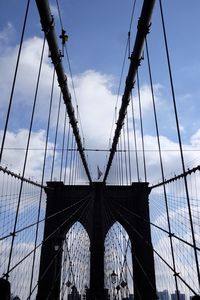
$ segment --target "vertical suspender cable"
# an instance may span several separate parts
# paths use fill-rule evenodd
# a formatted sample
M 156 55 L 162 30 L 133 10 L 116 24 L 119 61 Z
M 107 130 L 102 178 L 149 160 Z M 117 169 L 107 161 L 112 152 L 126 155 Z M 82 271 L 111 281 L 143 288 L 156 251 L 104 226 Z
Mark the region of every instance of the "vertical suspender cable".
M 51 13 L 49 5 L 48 0 L 35 0 L 37 5 L 38 11 L 40 15 L 41 20 L 42 28 L 43 29 L 48 43 L 52 61 L 54 65 L 56 71 L 57 77 L 58 82 L 62 92 L 64 102 L 66 106 L 68 114 L 73 131 L 74 136 L 76 140 L 78 150 L 80 154 L 86 174 L 88 179 L 91 184 L 92 181 L 88 166 L 86 159 L 82 142 L 77 124 L 77 119 L 76 121 L 74 110 L 71 99 L 71 96 L 69 92 L 67 81 L 67 76 L 65 75 L 59 48 L 57 43 L 56 34 L 54 27 L 54 20 Z
M 126 144 L 125 129 L 123 125 L 123 142 L 124 146 L 123 144 L 124 148 L 124 152 L 125 162 L 125 168 L 126 180 L 126 184 L 128 184 L 128 174 L 127 161 Z
M 136 168 L 138 183 L 140 180 L 139 168 L 138 153 L 137 142 L 136 129 L 135 120 L 135 116 L 133 104 L 132 92 L 131 95 L 131 105 L 132 117 L 133 125 L 134 141 L 135 154 Z
M 70 159 L 70 164 L 69 169 L 70 167 L 69 174 L 69 186 L 71 184 L 71 180 L 72 170 L 73 156 L 74 141 L 74 137 L 72 134 L 71 139 L 71 144 Z
M 53 97 L 52 96 L 52 92 L 54 84 L 55 73 L 55 69 L 53 73 L 52 84 L 51 93 L 49 105 L 49 112 L 47 122 L 47 129 L 45 145 L 43 162 L 42 175 L 41 182 L 41 186 L 39 200 L 39 204 L 37 218 L 36 232 L 34 244 L 34 249 L 33 258 L 31 275 L 30 288 L 29 296 L 27 300 L 29 300 L 32 294 L 32 289 L 34 270 L 35 266 L 36 250 L 37 242 L 38 238 L 39 224 L 40 213 L 41 209 L 42 193 L 43 189 L 42 187 L 44 183 L 44 181 L 46 162 L 47 155 L 48 141 L 49 135 L 50 121 L 52 106 Z
M 52 181 L 54 168 L 55 157 L 56 149 L 57 140 L 58 130 L 59 120 L 60 114 L 61 98 L 61 93 L 60 91 L 59 101 L 58 108 L 57 121 L 56 128 L 55 137 L 54 144 L 53 157 L 52 164 L 50 181 Z
M 66 131 L 67 117 L 67 112 L 65 108 L 64 122 L 63 135 L 62 148 L 61 159 L 60 174 L 60 181 L 62 180 L 62 176 L 63 164 L 64 153 L 65 149 L 64 151 L 65 144 L 65 140 L 66 134 L 65 136 Z
M 145 181 L 147 181 L 146 164 L 145 152 L 144 141 L 143 123 L 142 116 L 142 108 L 141 101 L 140 86 L 139 75 L 137 70 L 137 83 L 138 97 L 139 107 L 140 123 L 141 134 L 142 148 L 143 158 L 144 174 Z
M 121 164 L 121 160 L 120 153 L 119 144 L 118 142 L 117 148 L 118 154 L 119 168 L 119 185 L 122 185 L 122 181 L 121 176 L 122 178 Z
M 40 78 L 42 65 L 44 51 L 45 43 L 45 39 L 44 39 L 41 56 L 38 73 L 34 98 L 33 104 L 31 117 L 28 135 L 26 148 L 23 166 L 22 175 L 22 179 L 20 185 L 19 193 L 18 197 L 18 201 L 16 211 L 15 218 L 12 235 L 11 245 L 9 255 L 7 270 L 6 275 L 7 279 L 10 271 L 10 267 L 12 256 L 13 249 L 15 237 L 15 235 L 18 219 L 19 211 L 21 200 L 22 193 L 23 187 L 23 183 L 24 183 L 23 179 L 25 175 L 26 168 L 28 155 L 30 142 L 32 130 L 33 123 L 35 111 L 36 104 Z
M 68 129 L 67 143 L 66 150 L 65 165 L 64 180 L 63 180 L 65 184 L 66 180 L 67 166 L 68 162 L 69 150 L 70 133 L 71 130 L 70 123 Z
M 148 46 L 147 40 L 145 40 L 148 67 L 150 83 L 151 91 L 153 106 L 154 115 L 156 131 L 157 139 L 159 154 L 159 158 L 161 171 L 161 175 L 163 184 L 163 188 L 165 203 L 167 218 L 167 222 L 169 231 L 170 245 L 172 258 L 172 262 L 174 271 L 174 277 L 175 281 L 176 291 L 178 291 L 178 285 L 176 268 L 174 251 L 172 238 L 172 234 L 170 220 L 168 203 L 167 196 L 166 187 L 164 182 L 165 180 L 163 162 L 161 148 L 160 137 L 158 125 L 157 114 L 156 109 L 154 92 L 152 76 L 150 61 Z M 177 300 L 179 300 L 179 293 L 177 293 Z
M 123 152 L 122 145 L 122 140 L 121 135 L 119 139 L 119 144 L 121 149 L 120 150 L 120 155 L 121 169 L 121 178 L 122 186 L 124 183 L 124 173 L 123 158 L 123 154 L 122 150 Z
M 182 168 L 184 175 L 186 171 L 184 159 L 182 145 L 180 130 L 178 116 L 176 104 L 175 94 L 173 81 L 169 53 L 167 38 L 165 24 L 164 17 L 161 0 L 159 0 L 160 9 L 162 24 L 164 38 L 166 54 L 167 58 L 168 67 L 170 82 L 172 95 L 174 110 L 176 123 L 178 138 L 180 152 L 182 165 Z M 187 180 L 186 176 L 184 176 L 184 182 L 186 195 L 188 208 L 192 237 L 194 248 L 195 263 L 196 263 L 197 274 L 199 286 L 200 286 L 200 274 L 198 258 L 197 250 L 196 246 L 196 242 L 193 224 L 191 208 L 190 203 L 188 187 Z
M 130 149 L 130 141 L 129 130 L 128 117 L 128 113 L 127 111 L 126 123 L 127 127 L 126 125 L 127 133 L 127 137 L 128 153 L 128 157 L 129 173 L 129 183 L 131 184 L 132 179 L 131 170 L 131 164 Z
M 109 157 L 103 180 L 104 184 L 105 183 L 115 154 L 121 131 L 126 113 L 130 100 L 130 95 L 133 88 L 134 83 L 139 64 L 141 59 L 143 50 L 144 40 L 146 36 L 149 31 L 150 22 L 155 2 L 155 0 L 144 0 L 140 18 L 138 24 L 138 28 L 134 46 L 133 51 L 130 58 L 130 64 L 126 81 L 124 92 L 122 99 L 121 106 L 119 112 L 117 124 Z
M 75 169 L 76 155 L 75 142 L 74 144 L 74 148 L 72 153 L 73 153 L 72 168 L 72 182 L 71 182 L 73 186 L 74 184 L 74 177 Z
M 6 135 L 8 126 L 8 122 L 9 120 L 12 103 L 15 86 L 18 69 L 20 57 L 21 55 L 22 46 L 24 37 L 25 30 L 27 19 L 29 8 L 30 0 L 28 0 L 27 3 L 24 20 L 23 26 L 20 43 L 19 48 L 16 65 L 15 70 L 14 77 L 12 85 L 11 93 L 9 103 L 6 119 L 3 135 L 2 140 L 0 152 L 0 162 L 1 164 L 3 152 Z
M 119 174 L 120 176 L 119 171 L 119 167 L 118 158 L 118 154 L 119 154 L 117 150 L 116 157 L 116 174 L 117 176 L 116 181 L 116 185 L 119 185 Z

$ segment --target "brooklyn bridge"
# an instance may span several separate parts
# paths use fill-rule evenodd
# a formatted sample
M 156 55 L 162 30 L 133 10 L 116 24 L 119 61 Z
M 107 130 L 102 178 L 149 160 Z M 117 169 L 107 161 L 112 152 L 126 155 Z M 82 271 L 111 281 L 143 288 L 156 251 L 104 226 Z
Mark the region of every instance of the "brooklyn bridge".
M 199 1 L 180 1 L 144 0 L 96 2 L 30 0 L 17 2 L 9 0 L 0 4 L 2 19 L 0 23 L 0 91 L 0 144 L 0 300 L 16 299 L 59 300 L 69 299 L 109 300 L 200 299 L 200 167 L 199 74 L 200 70 L 199 57 Z M 88 33 L 91 29 L 90 44 Z

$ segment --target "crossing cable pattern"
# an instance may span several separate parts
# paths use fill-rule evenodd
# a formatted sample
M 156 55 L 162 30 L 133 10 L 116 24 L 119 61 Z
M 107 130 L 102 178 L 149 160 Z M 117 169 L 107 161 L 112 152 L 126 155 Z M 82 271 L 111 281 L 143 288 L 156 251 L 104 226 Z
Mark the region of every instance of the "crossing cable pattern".
M 120 232 L 122 235 L 124 239 L 125 235 L 128 238 L 127 241 L 126 247 L 121 250 L 120 252 L 119 248 L 122 249 L 120 243 L 116 237 L 114 241 L 118 241 L 117 244 L 117 248 L 115 245 L 115 250 L 117 254 L 116 257 L 118 257 L 119 253 L 122 255 L 124 262 L 123 265 L 119 258 L 121 269 L 121 271 L 123 271 L 124 265 L 124 263 L 127 263 L 126 269 L 126 279 L 125 283 L 128 284 L 129 282 L 130 286 L 130 287 L 132 291 L 132 284 L 134 283 L 134 279 L 133 274 L 134 263 L 132 262 L 131 255 L 133 252 L 132 245 L 130 245 L 130 242 L 127 234 L 124 229 L 117 223 L 117 227 L 119 228 L 121 227 Z M 111 219 L 114 219 L 114 213 L 116 217 L 117 216 L 122 216 L 121 213 L 121 208 L 123 209 L 123 205 L 122 208 L 120 205 L 120 209 L 116 206 L 116 202 L 112 200 L 110 206 L 106 205 L 106 210 L 110 216 Z M 150 243 L 145 239 L 143 235 L 134 228 L 124 216 L 123 217 L 124 221 L 128 224 L 133 231 L 134 232 L 143 240 L 145 241 L 146 245 L 148 245 L 148 247 L 152 247 Z M 134 253 L 134 259 L 139 265 L 139 266 L 144 274 L 144 275 L 152 286 L 153 286 L 153 284 L 149 278 L 149 277 L 145 270 L 144 271 L 137 256 Z M 139 291 L 137 290 L 137 294 L 140 300 L 141 299 L 142 300 L 142 297 Z M 127 278 L 127 269 L 128 271 L 129 276 Z M 121 286 L 127 286 L 122 283 Z M 129 248 L 129 254 L 127 251 Z M 134 289 L 135 294 L 136 290 Z M 121 279 L 121 275 L 119 278 Z M 137 287 L 133 287 L 137 289 Z M 131 213 L 130 211 L 127 212 Z M 155 293 L 156 295 L 156 290 Z
M 152 191 L 150 197 L 151 224 L 156 266 L 157 286 L 159 290 L 175 291 L 177 299 L 181 299 L 180 291 L 188 295 L 194 294 L 195 295 L 199 294 L 198 274 L 199 270 L 199 246 L 198 242 L 199 238 L 198 229 L 199 224 L 198 215 L 198 193 L 197 182 L 199 182 L 199 166 L 195 167 L 186 171 L 183 156 L 183 152 L 178 119 L 175 96 L 171 71 L 168 46 L 161 0 L 159 4 L 161 15 L 161 23 L 163 27 L 165 45 L 167 53 L 167 59 L 169 71 L 173 102 L 175 110 L 175 117 L 178 129 L 180 153 L 183 173 L 175 176 L 169 179 L 165 179 L 165 172 L 163 160 L 164 152 L 161 146 L 160 135 L 158 121 L 154 87 L 152 77 L 152 73 L 147 39 L 145 39 L 147 67 L 150 83 L 150 87 L 156 132 L 158 147 L 158 157 L 160 162 L 161 174 L 161 182 L 152 186 Z M 121 168 L 118 158 L 119 147 L 121 144 L 119 137 L 119 143 L 117 147 L 116 154 L 108 179 L 108 183 L 117 182 L 117 184 L 121 184 L 116 172 L 114 175 L 114 167 Z M 143 143 L 143 156 L 148 151 Z M 126 168 L 125 171 L 121 170 L 121 175 L 126 174 Z M 165 219 L 165 223 L 160 218 L 161 214 Z M 165 255 L 161 255 L 165 246 Z M 171 189 L 175 193 L 172 198 Z M 155 206 L 160 204 L 160 210 Z M 140 92 L 140 87 L 138 86 L 138 95 Z M 117 208 L 113 206 L 113 210 Z M 124 151 L 127 151 L 124 146 Z M 139 152 L 135 151 L 136 155 Z
M 72 294 L 76 290 L 79 295 L 85 295 L 86 290 L 89 286 L 90 254 L 89 248 L 90 244 L 88 236 L 83 227 L 80 223 L 75 223 L 70 229 L 66 236 L 66 238 L 63 249 L 64 252 L 63 257 L 62 280 L 61 293 L 61 299 L 68 299 L 68 295 Z
M 117 296 L 120 300 L 125 297 L 129 297 L 130 294 L 133 294 L 133 273 L 132 266 L 131 247 L 129 238 L 127 233 L 123 227 L 117 222 L 110 228 L 107 234 L 105 240 L 105 255 L 104 259 L 105 277 L 105 286 L 108 290 L 109 296 L 110 294 L 110 299 L 115 299 Z M 114 217 L 105 200 L 104 207 L 106 220 L 107 224 L 112 224 Z
M 187 294 L 191 294 L 198 295 L 198 281 L 195 272 L 195 264 L 190 265 L 192 261 L 194 264 L 194 256 L 192 255 L 193 247 L 191 240 L 188 235 L 188 225 L 189 220 L 187 217 L 187 212 L 184 207 L 182 211 L 180 207 L 180 203 L 176 203 L 177 211 L 180 209 L 180 213 L 178 215 L 174 210 L 174 206 L 172 202 L 172 195 L 167 195 L 169 201 L 170 213 L 170 223 L 173 228 L 173 232 L 171 235 L 173 239 L 175 256 L 177 260 L 176 262 L 176 266 L 181 272 L 176 271 L 176 275 L 178 282 L 179 290 L 183 291 Z M 175 290 L 175 270 L 172 265 L 172 259 L 170 256 L 170 246 L 169 241 L 170 233 L 167 229 L 166 211 L 164 211 L 165 203 L 162 191 L 159 195 L 157 191 L 151 194 L 150 201 L 150 211 L 154 212 L 151 216 L 151 222 L 153 242 L 153 249 L 155 256 L 155 263 L 157 280 L 157 288 L 159 289 L 168 287 L 169 292 Z M 141 220 L 141 217 L 136 214 L 131 212 L 121 205 L 121 204 L 113 202 L 112 211 L 116 214 L 121 215 L 120 211 L 124 211 L 130 215 Z M 147 247 L 152 247 L 152 244 L 145 240 L 143 236 L 133 227 L 129 223 L 128 219 L 124 219 L 126 223 L 130 225 L 134 232 L 145 242 Z M 183 223 L 186 219 L 188 220 L 184 230 L 181 235 L 183 228 Z M 173 201 L 177 202 L 177 195 L 173 195 Z M 188 277 L 188 268 L 191 268 L 190 275 L 190 281 Z M 182 265 L 183 261 L 188 263 L 187 267 Z M 176 246 L 180 241 L 180 249 Z M 185 201 L 183 198 L 182 205 L 185 205 Z M 142 219 L 143 222 L 149 222 L 148 220 Z M 165 249 L 165 255 L 162 254 L 163 249 Z M 196 222 L 197 225 L 199 221 L 198 216 Z M 198 212 L 194 210 L 194 215 Z M 194 199 L 196 203 L 199 200 Z M 198 248 L 195 250 L 199 251 L 200 249 Z M 160 204 L 157 210 L 158 203 Z M 165 218 L 165 224 L 163 223 Z M 198 235 L 197 230 L 196 233 Z
M 188 173 L 187 178 L 190 190 L 190 203 L 195 231 L 195 235 L 196 245 L 194 246 L 191 234 L 189 234 L 190 230 L 190 218 L 187 207 L 187 199 L 185 195 L 184 179 L 184 174 L 181 176 L 177 176 L 176 179 L 170 180 L 166 185 L 166 195 L 162 193 L 163 185 L 155 186 L 151 193 L 150 201 L 151 221 L 153 242 L 158 252 L 161 252 L 161 247 L 166 247 L 165 255 L 162 256 L 171 266 L 173 262 L 172 252 L 170 250 L 170 242 L 172 239 L 172 244 L 174 256 L 175 267 L 172 272 L 165 273 L 165 279 L 163 283 L 159 278 L 158 283 L 164 286 L 167 280 L 172 286 L 174 283 L 178 285 L 178 290 L 184 291 L 188 295 L 187 287 L 188 289 L 187 283 L 190 287 L 192 292 L 198 293 L 199 289 L 198 284 L 197 268 L 195 262 L 194 249 L 199 254 L 200 249 L 198 239 L 199 241 L 199 204 L 198 206 L 199 199 L 197 182 L 199 182 L 199 170 L 197 169 L 193 172 Z M 160 268 L 163 264 L 162 262 L 156 259 L 156 267 Z M 166 210 L 168 210 L 169 216 L 168 222 L 166 216 Z M 169 232 L 168 225 L 167 225 L 169 221 L 171 232 Z M 180 275 L 183 280 L 180 281 Z M 165 198 L 165 196 L 167 199 L 167 203 Z
M 13 223 L 18 200 L 18 195 L 20 187 L 17 177 L 5 177 L 0 179 L 3 183 L 1 191 L 1 205 L 2 209 L 1 218 L 1 236 L 0 240 L 2 252 L 1 253 L 1 273 L 5 279 L 7 276 L 12 284 L 11 286 L 13 291 L 23 298 L 28 297 L 28 291 L 27 287 L 30 286 L 30 295 L 34 296 L 36 292 L 39 261 L 41 247 L 50 237 L 43 241 L 43 228 L 45 219 L 45 198 L 44 193 L 40 194 L 43 188 L 41 190 L 36 186 L 28 182 L 23 185 L 23 192 L 21 196 L 21 200 L 20 209 L 18 217 L 17 227 L 14 235 L 15 241 L 9 270 L 7 274 L 6 272 L 9 258 L 8 254 L 10 251 L 10 240 L 13 236 L 12 229 L 13 231 Z M 63 210 L 48 217 L 53 219 L 56 215 L 66 213 L 71 208 L 72 207 L 67 207 Z M 76 210 L 80 210 L 87 199 L 83 199 L 77 203 L 74 203 L 73 206 L 81 205 Z M 24 280 L 18 280 L 19 273 Z M 71 219 L 74 216 L 70 216 Z M 35 244 L 33 242 L 35 238 Z
M 62 137 L 62 156 L 59 170 L 55 170 L 55 165 L 58 137 L 58 125 L 59 127 L 61 97 L 58 97 L 58 109 L 54 141 L 53 151 L 48 149 L 50 144 L 52 124 L 53 119 L 52 114 L 55 104 L 55 94 L 57 94 L 55 87 L 55 70 L 53 69 L 52 77 L 51 92 L 47 114 L 48 118 L 47 122 L 46 135 L 44 142 L 40 150 L 43 157 L 41 160 L 42 165 L 40 174 L 37 179 L 37 182 L 28 177 L 28 172 L 32 148 L 32 143 L 35 133 L 33 130 L 35 119 L 35 113 L 39 105 L 39 96 L 40 80 L 43 70 L 43 58 L 46 53 L 45 41 L 45 36 L 41 49 L 41 55 L 38 67 L 38 73 L 29 123 L 29 129 L 27 133 L 27 140 L 24 139 L 25 146 L 22 147 L 24 154 L 23 163 L 15 170 L 9 170 L 8 166 L 0 166 L 1 195 L 0 201 L 1 209 L 1 232 L 0 236 L 1 250 L 1 281 L 3 277 L 11 283 L 11 292 L 19 296 L 23 299 L 35 298 L 37 290 L 37 284 L 39 268 L 39 264 L 41 245 L 46 242 L 42 240 L 45 217 L 45 198 L 43 186 L 46 178 L 52 179 L 55 173 L 60 175 L 60 180 L 69 180 L 71 184 L 76 184 L 81 182 L 84 177 L 82 165 L 78 150 L 75 147 L 75 139 L 72 134 L 74 149 L 70 165 L 68 161 L 68 145 L 65 151 L 65 133 Z M 9 129 L 8 126 L 11 116 L 10 112 L 15 99 L 13 98 L 19 64 L 23 59 L 23 42 L 27 20 L 29 5 L 29 0 L 27 4 L 19 51 L 15 71 L 10 102 L 7 114 L 1 149 L 1 160 L 3 163 L 2 155 L 8 156 L 4 149 L 9 151 L 14 149 L 8 149 L 5 145 L 7 135 Z M 65 116 L 64 129 L 67 125 L 67 116 L 65 111 Z M 52 151 L 52 162 L 49 162 L 50 152 Z M 51 170 L 49 178 L 46 173 Z M 20 173 L 17 172 L 19 167 Z
M 176 122 L 176 126 L 178 138 L 181 161 L 183 173 L 186 171 L 184 158 L 183 153 L 181 136 L 180 132 L 180 128 L 178 115 L 176 101 L 174 87 L 172 75 L 171 64 L 169 54 L 167 38 L 165 24 L 164 17 L 161 0 L 159 1 L 162 24 L 163 31 L 165 44 L 165 45 L 168 67 L 170 82 L 172 97 L 174 109 L 175 118 Z M 196 242 L 193 225 L 192 214 L 190 204 L 190 200 L 187 180 L 185 175 L 184 178 L 185 192 L 187 200 L 188 211 L 190 222 L 191 231 L 193 243 L 194 245 L 194 252 L 196 264 L 198 281 L 199 283 L 199 288 L 200 286 L 200 277 L 199 262 L 197 253 L 196 248 Z
M 1 233 L 0 240 L 2 252 L 1 257 L 1 275 L 12 283 L 11 288 L 23 299 L 34 299 L 36 294 L 38 285 L 37 280 L 40 251 L 41 247 L 48 239 L 42 241 L 42 236 L 45 217 L 45 199 L 43 190 L 45 171 L 48 167 L 48 179 L 53 179 L 55 175 L 69 185 L 80 183 L 83 177 L 80 173 L 82 158 L 76 148 L 77 140 L 74 136 L 67 118 L 67 110 L 64 111 L 64 132 L 61 139 L 61 158 L 59 163 L 60 167 L 56 173 L 56 154 L 58 150 L 58 143 L 60 115 L 60 94 L 55 92 L 55 68 L 52 72 L 51 92 L 48 112 L 49 116 L 47 125 L 42 174 L 39 183 L 32 180 L 26 176 L 28 156 L 31 150 L 29 145 L 31 141 L 33 120 L 39 83 L 40 71 L 38 73 L 32 112 L 30 119 L 29 130 L 21 175 L 2 166 L 0 168 L 1 196 Z M 168 180 L 165 179 L 165 173 L 163 161 L 163 151 L 161 147 L 153 82 L 153 75 L 150 60 L 150 52 L 148 41 L 145 40 L 147 61 L 158 146 L 158 153 L 161 171 L 161 182 L 151 187 L 150 203 L 151 221 L 143 219 L 142 221 L 150 223 L 152 231 L 153 246 L 155 261 L 157 284 L 159 290 L 166 288 L 170 291 L 176 291 L 177 299 L 181 299 L 178 291 L 184 292 L 188 295 L 199 295 L 199 265 L 200 253 L 199 234 L 200 230 L 199 201 L 199 166 L 186 171 L 183 155 L 178 119 L 176 115 L 183 173 Z M 62 277 L 61 294 L 64 299 L 71 295 L 73 291 L 84 294 L 89 282 L 88 272 L 89 264 L 83 265 L 84 260 L 89 258 L 89 242 L 82 234 L 83 230 L 80 224 L 75 224 L 68 232 L 62 247 L 56 249 L 52 264 L 63 250 Z M 105 285 L 109 290 L 111 297 L 127 297 L 134 291 L 130 288 L 133 281 L 133 271 L 130 267 L 130 240 L 121 225 L 117 223 L 110 229 L 105 242 L 106 249 L 105 260 L 105 266 L 106 274 Z M 120 132 L 114 153 L 116 162 L 114 166 L 115 184 L 122 185 L 129 185 L 132 180 L 129 137 L 129 113 L 122 121 L 125 126 L 120 128 Z M 120 215 L 120 211 L 126 210 L 122 205 L 114 203 L 109 208 L 105 202 L 105 217 L 109 225 L 114 220 L 113 213 Z M 173 99 L 176 114 L 175 92 L 174 92 L 162 5 L 160 0 L 161 16 L 165 40 Z M 79 210 L 83 209 L 83 218 L 88 222 L 88 209 L 90 203 L 87 197 L 73 205 Z M 51 135 L 50 130 L 51 125 L 53 101 L 57 101 L 57 109 L 55 135 Z M 52 161 L 47 165 L 49 134 L 53 140 L 52 155 Z M 139 164 L 137 142 L 135 133 L 135 141 L 136 167 Z M 110 275 L 114 271 L 117 275 L 117 281 L 113 286 Z M 139 183 L 141 173 L 138 166 L 136 175 Z M 144 155 L 146 151 L 144 141 L 142 149 L 144 164 L 145 160 Z M 141 239 L 145 238 L 133 228 L 132 229 Z M 61 214 L 71 208 L 68 207 L 55 215 Z M 135 214 L 125 211 L 136 218 L 141 218 Z M 140 85 L 139 74 L 137 72 L 137 84 Z M 146 240 L 146 247 L 152 247 Z M 53 293 L 53 285 L 48 297 Z M 79 269 L 84 275 L 80 277 Z M 45 38 L 42 52 L 45 48 Z M 42 53 L 39 69 L 42 63 Z M 78 238 L 77 231 L 82 236 Z M 54 214 L 48 218 L 55 218 Z M 131 91 L 128 100 L 131 100 Z M 138 87 L 138 95 L 140 92 L 140 87 Z M 86 240 L 86 244 L 80 242 Z M 21 281 L 17 280 L 21 275 Z M 61 230 L 60 226 L 56 231 Z M 133 128 L 135 127 L 133 118 Z

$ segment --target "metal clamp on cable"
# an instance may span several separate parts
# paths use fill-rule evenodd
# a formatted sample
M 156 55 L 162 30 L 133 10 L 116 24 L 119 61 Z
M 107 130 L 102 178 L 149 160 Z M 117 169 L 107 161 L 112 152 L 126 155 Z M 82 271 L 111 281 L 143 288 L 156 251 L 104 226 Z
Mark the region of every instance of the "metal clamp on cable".
M 55 24 L 54 22 L 54 18 L 52 14 L 51 16 L 51 21 L 50 23 L 48 22 L 49 23 L 41 22 L 42 24 L 42 29 L 44 32 L 46 37 L 49 33 L 50 32 L 54 29 Z
M 150 33 L 150 28 L 152 23 L 149 23 L 149 25 L 145 25 L 147 24 L 140 18 L 139 19 L 137 27 L 140 32 L 141 30 L 141 34 L 142 32 L 145 36 Z

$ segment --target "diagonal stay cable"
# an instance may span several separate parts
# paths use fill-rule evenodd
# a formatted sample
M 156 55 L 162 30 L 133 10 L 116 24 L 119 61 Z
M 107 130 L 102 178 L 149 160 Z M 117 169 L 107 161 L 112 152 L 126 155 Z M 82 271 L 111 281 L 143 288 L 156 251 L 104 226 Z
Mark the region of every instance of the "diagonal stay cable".
M 73 213 L 67 218 L 64 221 L 64 222 L 48 235 L 45 240 L 44 240 L 35 247 L 37 248 L 35 248 L 31 251 L 18 262 L 11 268 L 9 269 L 9 273 L 10 273 L 26 259 L 38 248 L 48 240 L 52 236 L 57 232 L 70 220 L 79 212 L 77 211 L 80 211 L 84 206 L 86 204 L 86 206 L 88 206 L 90 202 L 90 201 L 85 200 L 85 202 Z M 6 277 L 7 275 L 8 274 L 4 274 L 3 277 Z M 86 202 L 87 202 L 88 202 L 87 205 Z
M 193 295 L 197 295 L 197 291 L 196 293 L 193 288 L 185 281 L 179 273 L 175 273 L 175 271 L 173 267 L 163 258 L 161 254 L 154 249 L 156 248 L 153 248 L 151 243 L 147 241 L 141 233 L 135 228 L 130 223 L 125 217 L 124 220 L 131 228 L 137 235 L 140 239 L 144 241 L 144 242 L 147 246 L 152 248 L 153 252 L 165 263 L 174 274 L 174 276 L 177 276 L 183 283 L 184 284 L 195 294 Z M 113 206 L 113 211 L 114 209 L 115 213 L 121 217 L 123 217 L 121 213 Z
M 42 223 L 40 222 L 45 222 L 43 221 L 48 220 L 55 217 L 56 216 L 63 213 L 64 212 L 65 212 L 75 206 L 81 203 L 85 200 L 91 195 L 89 194 L 87 195 L 77 202 L 72 204 L 72 205 L 69 206 L 64 209 L 61 210 L 48 216 L 49 217 L 42 218 L 42 219 L 28 225 L 15 231 L 15 234 L 17 234 L 36 225 Z M 5 239 L 13 235 L 12 234 L 12 233 L 9 234 L 0 238 L 0 241 Z
M 82 216 L 85 212 L 86 210 L 87 212 L 87 209 L 90 203 L 90 201 L 86 201 L 74 212 L 74 213 L 69 216 L 69 218 L 65 219 L 65 221 L 55 230 L 48 235 L 44 241 L 43 241 L 39 244 L 38 244 L 36 248 L 40 247 L 42 244 L 46 242 L 49 238 L 63 227 L 76 213 L 82 209 L 82 207 L 84 207 L 82 212 L 81 215 Z M 30 297 L 33 293 L 37 287 L 39 283 L 39 280 L 38 282 L 32 290 L 29 296 Z M 24 259 L 20 261 L 20 263 L 28 257 L 33 251 L 31 251 L 27 256 L 23 258 Z M 44 273 L 43 272 L 42 276 L 43 278 L 46 273 L 48 269 L 47 268 Z M 87 202 L 89 202 L 86 205 L 84 204 Z M 48 268 L 51 266 L 49 264 Z M 15 267 L 17 266 L 16 264 Z M 41 278 L 40 279 L 41 281 Z

